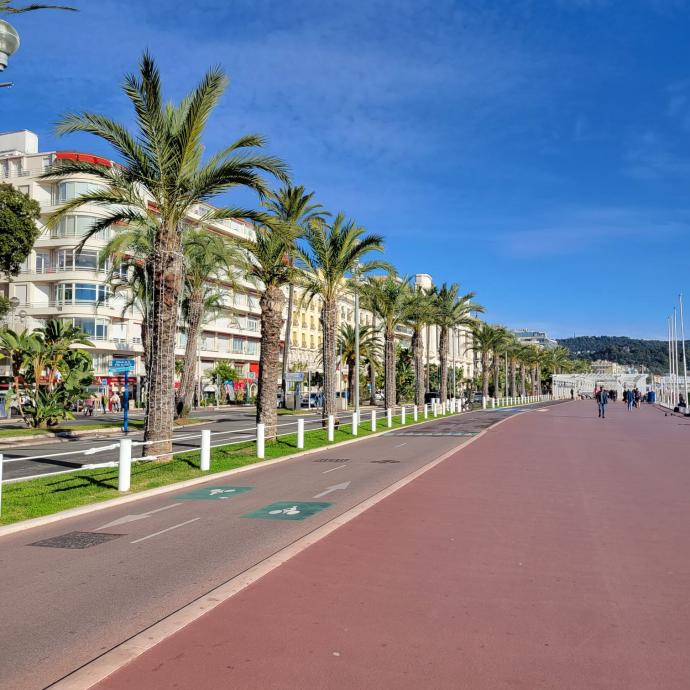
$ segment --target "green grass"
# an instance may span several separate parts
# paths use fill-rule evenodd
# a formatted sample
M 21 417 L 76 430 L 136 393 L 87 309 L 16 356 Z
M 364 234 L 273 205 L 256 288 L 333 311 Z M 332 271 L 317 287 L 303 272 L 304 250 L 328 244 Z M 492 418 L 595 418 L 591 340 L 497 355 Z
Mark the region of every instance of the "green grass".
M 78 471 L 7 484 L 2 486 L 2 513 L 0 517 L 0 524 L 8 524 L 110 499 L 124 495 L 117 491 L 118 467 Z M 199 467 L 199 451 L 192 451 L 176 454 L 171 462 L 161 463 L 146 461 L 132 464 L 131 493 L 138 492 L 201 476 L 210 477 L 215 473 L 261 462 L 256 456 L 255 441 L 241 443 L 211 449 L 211 471 L 202 473 Z M 280 437 L 276 442 L 266 443 L 265 450 L 266 461 L 297 453 L 296 433 Z M 328 446 L 326 429 L 305 431 L 304 451 Z M 335 432 L 335 442 L 353 439 L 350 425 L 342 425 Z M 371 435 L 369 420 L 359 427 L 359 438 Z M 386 430 L 385 418 L 378 420 L 378 432 Z M 393 417 L 393 429 L 401 426 L 399 418 Z M 405 426 L 410 426 L 412 418 L 410 414 Z
M 54 427 L 38 429 L 31 428 L 11 429 L 0 429 L 0 438 L 19 437 L 25 436 L 28 437 L 39 435 L 77 432 L 89 430 L 118 429 L 122 428 L 122 422 L 110 422 L 105 421 L 74 425 L 61 425 Z M 144 429 L 144 420 L 140 419 L 130 419 L 128 423 L 131 429 Z M 175 422 L 179 426 L 183 426 L 205 421 L 203 419 L 197 418 L 189 418 Z

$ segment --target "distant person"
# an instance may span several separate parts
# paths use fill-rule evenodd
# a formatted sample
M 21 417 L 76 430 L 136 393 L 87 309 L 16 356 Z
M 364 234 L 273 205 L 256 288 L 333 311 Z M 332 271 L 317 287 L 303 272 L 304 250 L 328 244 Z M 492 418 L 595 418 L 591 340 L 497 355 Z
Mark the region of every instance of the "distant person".
M 571 400 L 574 400 L 574 390 L 572 387 L 570 390 L 570 396 Z
M 623 395 L 623 399 L 627 407 L 628 411 L 632 410 L 634 401 L 634 396 L 632 390 L 625 388 Z
M 640 405 L 641 397 L 641 393 L 637 387 L 636 386 L 632 393 L 633 397 L 634 407 L 639 409 Z
M 602 387 L 596 395 L 598 406 L 599 418 L 605 419 L 605 414 L 606 406 L 608 402 L 608 392 Z

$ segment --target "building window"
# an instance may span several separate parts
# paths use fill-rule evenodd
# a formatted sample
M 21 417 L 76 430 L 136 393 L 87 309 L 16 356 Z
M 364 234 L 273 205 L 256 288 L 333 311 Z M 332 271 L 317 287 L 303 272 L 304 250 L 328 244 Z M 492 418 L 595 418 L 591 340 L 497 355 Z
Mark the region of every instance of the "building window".
M 311 335 L 310 338 L 310 348 L 312 348 L 312 350 L 315 346 L 315 339 L 313 335 Z
M 304 348 L 306 348 L 306 338 L 305 334 L 302 334 L 301 341 L 301 346 Z
M 234 335 L 232 344 L 233 352 L 236 353 L 242 353 L 243 351 L 243 344 L 242 346 L 243 340 L 240 338 L 235 336 Z
M 258 343 L 256 341 L 252 340 L 248 340 L 247 342 L 247 346 L 246 353 L 249 355 L 256 355 L 257 353 L 258 348 L 257 347 Z
M 74 326 L 80 328 L 91 338 L 98 340 L 108 340 L 108 329 L 109 323 L 106 319 L 86 318 L 73 318 L 72 322 Z
M 87 283 L 63 283 L 57 285 L 56 300 L 59 304 L 77 302 L 103 302 L 110 298 L 110 288 L 105 285 L 99 285 Z
M 58 186 L 58 201 L 63 202 L 70 200 L 87 193 L 104 189 L 106 188 L 102 185 L 96 184 L 92 182 L 81 182 L 61 182 Z

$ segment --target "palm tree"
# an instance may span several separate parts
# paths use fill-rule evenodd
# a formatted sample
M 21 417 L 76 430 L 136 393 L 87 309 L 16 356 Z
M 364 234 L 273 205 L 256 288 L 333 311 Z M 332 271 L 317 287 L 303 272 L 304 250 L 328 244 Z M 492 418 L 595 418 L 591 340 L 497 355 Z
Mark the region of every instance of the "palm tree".
M 140 74 L 125 77 L 124 91 L 134 106 L 137 131 L 132 134 L 122 125 L 105 116 L 92 113 L 78 113 L 64 116 L 57 127 L 60 134 L 83 132 L 93 134 L 109 143 L 119 155 L 122 165 L 104 165 L 93 162 L 64 160 L 44 177 L 53 178 L 86 173 L 99 179 L 99 186 L 65 203 L 51 218 L 51 224 L 85 204 L 101 205 L 107 212 L 85 236 L 82 244 L 93 234 L 119 223 L 132 223 L 135 228 L 155 227 L 152 252 L 149 258 L 152 276 L 151 360 L 148 405 L 145 426 L 145 440 L 159 442 L 147 446 L 146 453 L 163 454 L 170 451 L 174 408 L 174 368 L 178 313 L 184 278 L 182 247 L 182 234 L 187 216 L 197 205 L 237 186 L 248 187 L 263 196 L 269 191 L 260 173 L 264 172 L 286 180 L 286 166 L 276 158 L 249 153 L 245 149 L 263 146 L 263 137 L 247 134 L 203 162 L 202 139 L 209 115 L 218 102 L 228 82 L 220 68 L 211 68 L 193 92 L 176 105 L 164 103 L 159 72 L 150 54 L 145 53 L 140 63 Z M 258 218 L 260 214 L 244 209 L 224 207 L 207 211 L 201 218 L 202 224 L 233 218 Z
M 342 358 L 342 363 L 348 367 L 348 399 L 353 402 L 354 398 L 355 385 L 360 385 L 355 380 L 354 372 L 356 359 L 356 330 L 350 323 L 341 324 L 337 345 Z M 380 348 L 376 332 L 372 326 L 365 325 L 360 327 L 359 345 L 360 357 L 374 363 L 379 355 Z
M 482 379 L 482 394 L 484 398 L 489 398 L 489 373 L 492 353 L 494 352 L 497 342 L 500 337 L 499 331 L 500 327 L 493 326 L 482 322 L 483 323 L 476 323 L 472 328 L 473 342 L 470 348 L 479 352 L 480 356 Z
M 0 356 L 4 357 L 9 359 L 11 368 L 14 386 L 14 392 L 20 414 L 23 414 L 19 384 L 19 380 L 22 369 L 27 363 L 27 354 L 33 350 L 36 344 L 37 336 L 34 332 L 30 332 L 26 329 L 20 332 L 17 332 L 9 328 L 5 328 L 0 331 Z
M 499 326 L 495 326 L 495 337 L 493 349 L 493 372 L 494 394 L 494 398 L 500 398 L 500 367 L 502 356 L 506 353 L 510 343 L 511 334 L 505 327 Z
M 405 322 L 412 330 L 411 348 L 412 348 L 415 379 L 415 404 L 421 407 L 424 403 L 425 385 L 424 352 L 423 332 L 425 327 L 434 321 L 434 304 L 429 291 L 422 287 L 417 285 L 410 292 L 406 309 L 406 317 Z
M 33 3 L 29 5 L 17 8 L 10 5 L 13 0 L 0 0 L 0 14 L 20 14 L 38 10 L 51 9 L 55 9 L 69 11 L 78 11 L 77 9 L 69 6 L 53 5 L 39 4 Z
M 559 346 L 547 351 L 546 350 L 547 358 L 547 366 L 551 369 L 552 373 L 557 374 L 561 373 L 571 359 L 570 352 L 566 347 Z
M 94 347 L 93 343 L 89 340 L 86 333 L 81 329 L 64 320 L 51 319 L 46 322 L 45 326 L 37 331 L 40 336 L 45 349 L 45 367 L 47 371 L 47 384 L 49 392 L 53 390 L 60 366 L 66 355 L 73 345 L 82 345 L 90 347 Z
M 261 336 L 258 391 L 256 405 L 256 421 L 265 425 L 266 440 L 275 440 L 277 433 L 277 417 L 276 404 L 278 385 L 280 342 L 283 325 L 283 312 L 285 301 L 283 287 L 295 281 L 298 273 L 289 258 L 294 254 L 294 244 L 300 230 L 293 225 L 275 224 L 269 220 L 263 224 L 255 225 L 255 239 L 239 239 L 238 243 L 248 256 L 243 268 L 249 279 L 257 283 L 257 287 L 262 290 L 259 302 L 261 310 Z
M 283 225 L 291 232 L 301 234 L 310 222 L 323 218 L 329 215 L 319 203 L 313 203 L 314 192 L 306 193 L 304 186 L 294 186 L 288 184 L 276 191 L 270 193 L 261 204 L 271 218 L 273 223 Z M 283 354 L 281 385 L 283 393 L 283 400 L 286 400 L 286 374 L 288 370 L 290 342 L 294 301 L 294 284 L 290 282 L 288 292 L 288 305 Z M 292 262 L 295 257 L 289 256 L 288 259 Z
M 516 338 L 512 336 L 506 346 L 506 350 L 508 357 L 508 362 L 509 370 L 506 374 L 510 382 L 510 397 L 516 397 L 517 384 L 516 379 L 518 363 L 522 346 Z
M 337 310 L 338 300 L 348 288 L 346 276 L 356 269 L 359 276 L 386 265 L 382 262 L 370 261 L 357 264 L 368 252 L 383 250 L 383 237 L 373 234 L 365 234 L 365 230 L 351 221 L 346 220 L 344 214 L 340 213 L 330 222 L 316 221 L 309 224 L 304 236 L 306 245 L 298 250 L 299 259 L 304 268 L 301 281 L 304 288 L 303 300 L 308 303 L 317 295 L 321 297 L 322 305 L 321 319 L 323 332 L 322 359 L 324 366 L 324 393 L 323 422 L 331 415 L 337 418 L 336 407 L 336 385 Z
M 459 285 L 456 283 L 449 286 L 444 282 L 440 288 L 434 288 L 432 294 L 434 323 L 440 328 L 439 339 L 439 357 L 440 397 L 442 402 L 448 398 L 448 370 L 449 336 L 451 329 L 460 326 L 472 326 L 476 323 L 476 319 L 472 317 L 471 312 L 484 312 L 484 307 L 472 301 L 476 293 L 471 292 L 459 297 Z
M 410 282 L 408 278 L 400 278 L 392 271 L 384 277 L 371 277 L 362 287 L 362 291 L 369 309 L 381 320 L 384 338 L 384 404 L 386 409 L 393 409 L 396 403 L 396 368 L 395 345 L 395 327 L 406 320 L 409 303 L 410 289 Z
M 183 236 L 183 250 L 185 258 L 185 292 L 182 305 L 187 337 L 184 360 L 185 364 L 176 398 L 176 412 L 178 416 L 183 416 L 188 412 L 193 396 L 198 345 L 205 314 L 219 304 L 219 281 L 227 285 L 235 286 L 236 270 L 232 267 L 244 261 L 236 244 L 206 229 L 201 228 L 187 231 Z

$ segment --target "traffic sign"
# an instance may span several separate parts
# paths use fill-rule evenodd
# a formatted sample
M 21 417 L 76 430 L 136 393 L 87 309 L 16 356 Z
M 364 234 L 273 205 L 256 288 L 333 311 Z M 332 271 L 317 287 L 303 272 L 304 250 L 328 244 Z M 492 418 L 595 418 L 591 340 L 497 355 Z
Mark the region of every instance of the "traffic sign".
M 110 365 L 109 369 L 114 370 L 123 370 L 134 369 L 136 364 L 134 359 L 112 359 Z
M 240 494 L 250 491 L 252 487 L 228 486 L 212 486 L 199 489 L 175 497 L 179 499 L 204 500 L 218 500 L 227 499 Z
M 304 372 L 289 372 L 285 374 L 285 378 L 286 382 L 302 382 L 304 379 Z
M 332 503 L 326 502 L 312 502 L 284 501 L 270 504 L 259 509 L 251 513 L 243 515 L 242 517 L 263 519 L 280 520 L 303 520 L 333 505 Z

